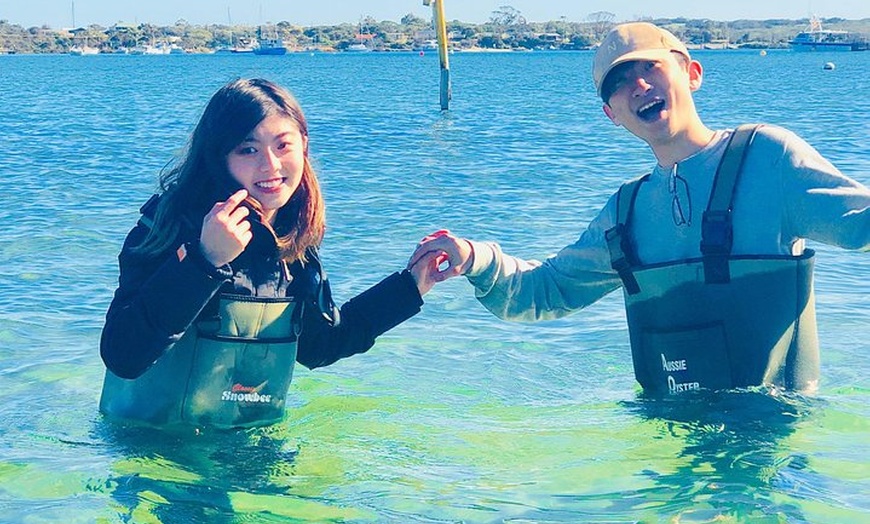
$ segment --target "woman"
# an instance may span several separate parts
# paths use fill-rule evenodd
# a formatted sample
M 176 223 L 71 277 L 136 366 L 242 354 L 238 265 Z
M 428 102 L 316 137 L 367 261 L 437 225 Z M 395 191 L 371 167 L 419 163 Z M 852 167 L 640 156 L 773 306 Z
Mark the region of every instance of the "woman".
M 387 278 L 336 310 L 317 250 L 324 234 L 324 206 L 317 178 L 309 160 L 307 123 L 297 102 L 286 90 L 264 79 L 237 80 L 221 88 L 210 101 L 194 131 L 184 157 L 160 177 L 160 193 L 143 206 L 141 220 L 129 234 L 119 257 L 120 279 L 101 337 L 101 355 L 108 368 L 99 409 L 107 415 L 161 425 L 186 424 L 232 427 L 265 425 L 281 419 L 295 360 L 309 368 L 329 365 L 341 358 L 369 350 L 376 337 L 419 312 L 423 295 L 433 286 L 428 271 L 438 263 L 431 258 Z

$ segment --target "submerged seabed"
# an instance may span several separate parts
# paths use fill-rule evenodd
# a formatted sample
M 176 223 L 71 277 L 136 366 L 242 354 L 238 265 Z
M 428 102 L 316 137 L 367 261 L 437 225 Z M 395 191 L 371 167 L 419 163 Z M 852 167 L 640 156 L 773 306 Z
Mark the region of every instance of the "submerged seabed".
M 870 323 L 870 257 L 818 245 L 817 291 L 824 378 L 819 396 L 808 398 L 742 391 L 664 401 L 639 398 L 633 379 L 620 295 L 616 294 L 566 319 L 529 325 L 500 322 L 479 306 L 463 280 L 446 282 L 427 296 L 423 313 L 381 338 L 372 351 L 318 371 L 297 370 L 286 420 L 272 428 L 234 432 L 170 432 L 126 427 L 106 421 L 96 412 L 103 372 L 97 349 L 103 316 L 117 282 L 117 250 L 155 184 L 156 173 L 182 146 L 208 96 L 222 83 L 237 76 L 266 76 L 292 88 L 309 115 L 311 144 L 327 197 L 329 226 L 324 255 L 337 298 L 344 301 L 404 265 L 419 237 L 441 226 L 480 240 L 499 240 L 508 253 L 539 259 L 574 240 L 622 180 L 643 173 L 654 161 L 637 141 L 605 121 L 588 78 L 591 53 L 451 55 L 454 100 L 448 113 L 438 111 L 438 61 L 430 54 L 114 57 L 0 56 L 0 186 L 3 190 L 0 297 L 0 522 L 741 522 L 852 523 L 870 519 L 867 328 Z M 870 184 L 870 160 L 865 153 L 870 95 L 854 88 L 870 74 L 870 64 L 862 53 L 808 56 L 785 52 L 698 52 L 707 73 L 697 101 L 705 121 L 718 128 L 752 120 L 776 123 L 795 130 L 850 176 Z M 821 69 L 826 61 L 837 62 L 834 72 Z

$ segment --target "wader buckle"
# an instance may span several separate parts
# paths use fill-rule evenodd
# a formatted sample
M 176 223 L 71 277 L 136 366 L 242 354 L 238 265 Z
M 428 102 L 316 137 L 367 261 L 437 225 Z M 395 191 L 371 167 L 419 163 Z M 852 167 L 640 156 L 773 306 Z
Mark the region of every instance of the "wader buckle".
M 733 242 L 733 234 L 730 210 L 718 211 L 706 210 L 703 215 L 702 228 L 702 238 L 700 247 L 702 252 L 706 283 L 730 283 L 730 272 L 728 262 L 728 258 L 731 253 Z
M 632 271 L 632 267 L 637 261 L 631 255 L 633 251 L 631 246 L 623 224 L 618 224 L 605 232 L 605 237 L 611 257 L 611 266 L 617 273 L 622 281 L 626 291 L 630 296 L 640 292 L 639 285 Z

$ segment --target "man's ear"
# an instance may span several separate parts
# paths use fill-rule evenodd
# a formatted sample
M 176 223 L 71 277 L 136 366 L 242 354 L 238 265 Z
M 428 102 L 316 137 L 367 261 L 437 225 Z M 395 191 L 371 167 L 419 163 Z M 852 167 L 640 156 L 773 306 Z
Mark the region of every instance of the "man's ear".
M 688 66 L 689 84 L 691 91 L 696 91 L 701 88 L 703 77 L 703 68 L 699 61 L 691 60 Z
M 602 107 L 602 109 L 605 114 L 611 121 L 614 125 L 619 126 L 621 125 L 614 113 L 612 109 L 609 105 L 605 103 Z

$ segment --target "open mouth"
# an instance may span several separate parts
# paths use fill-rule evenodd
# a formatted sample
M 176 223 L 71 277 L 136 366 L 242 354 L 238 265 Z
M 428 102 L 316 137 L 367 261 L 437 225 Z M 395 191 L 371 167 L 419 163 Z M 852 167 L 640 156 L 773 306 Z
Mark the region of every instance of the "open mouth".
M 643 120 L 648 122 L 657 119 L 662 111 L 665 107 L 665 101 L 660 99 L 656 99 L 644 105 L 637 110 L 637 115 Z
M 285 178 L 277 178 L 258 182 L 254 184 L 257 188 L 262 190 L 267 191 L 273 190 L 277 188 L 284 182 Z

